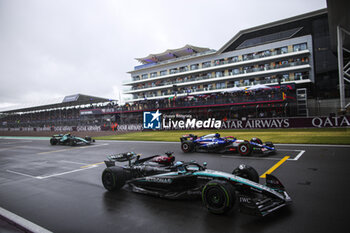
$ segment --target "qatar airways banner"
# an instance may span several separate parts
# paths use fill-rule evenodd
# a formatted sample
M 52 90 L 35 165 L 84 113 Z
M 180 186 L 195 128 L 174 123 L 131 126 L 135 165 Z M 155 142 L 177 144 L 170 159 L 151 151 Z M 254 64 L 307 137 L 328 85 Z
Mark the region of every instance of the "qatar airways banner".
M 341 127 L 350 127 L 350 116 L 340 116 L 338 117 L 319 117 L 297 118 L 274 118 L 258 119 L 236 120 L 232 120 L 222 121 L 220 129 L 256 129 L 279 128 L 318 128 Z
M 339 116 L 337 117 L 311 117 L 289 118 L 268 118 L 248 119 L 250 118 L 239 120 L 238 119 L 232 120 L 225 120 L 227 121 L 218 120 L 214 118 L 210 118 L 206 120 L 200 121 L 193 118 L 181 119 L 163 119 L 162 130 L 175 130 L 198 129 L 258 129 L 281 128 L 329 128 L 350 127 L 350 116 Z

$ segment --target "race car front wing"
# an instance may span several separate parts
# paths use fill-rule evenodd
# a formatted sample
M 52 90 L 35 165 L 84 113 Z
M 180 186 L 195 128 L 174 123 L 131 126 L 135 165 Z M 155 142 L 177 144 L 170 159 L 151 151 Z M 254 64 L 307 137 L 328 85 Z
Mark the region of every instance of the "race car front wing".
M 290 201 L 285 201 L 277 199 L 268 198 L 262 199 L 251 198 L 251 197 L 241 195 L 240 197 L 239 195 L 239 207 L 241 212 L 246 214 L 258 216 L 265 216 L 280 208 L 290 204 Z

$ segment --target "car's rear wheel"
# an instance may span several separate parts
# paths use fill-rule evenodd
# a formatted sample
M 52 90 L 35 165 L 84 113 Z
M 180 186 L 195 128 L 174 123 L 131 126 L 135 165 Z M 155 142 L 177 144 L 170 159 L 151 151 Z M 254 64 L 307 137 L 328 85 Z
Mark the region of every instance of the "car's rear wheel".
M 226 213 L 232 209 L 235 203 L 236 199 L 236 195 L 234 186 L 230 183 L 226 181 L 218 180 L 213 180 L 208 182 L 205 186 L 202 191 L 202 199 L 203 203 L 211 213 L 218 214 L 222 214 Z
M 109 167 L 104 170 L 102 174 L 102 182 L 104 187 L 109 191 L 113 191 L 117 190 L 121 188 L 125 185 L 125 177 L 123 169 L 118 167 Z
M 232 174 L 250 180 L 254 182 L 259 183 L 259 176 L 257 172 L 253 167 L 243 164 L 237 167 L 237 168 L 233 170 Z
M 249 142 L 243 142 L 239 144 L 238 147 L 238 151 L 240 155 L 244 156 L 248 156 L 250 155 L 252 151 L 251 146 Z
M 58 142 L 58 140 L 54 138 L 51 138 L 50 141 L 51 146 L 52 145 L 56 145 Z
M 181 147 L 182 151 L 186 153 L 192 152 L 194 148 L 194 146 L 193 142 L 189 141 L 184 141 L 186 142 L 182 142 Z

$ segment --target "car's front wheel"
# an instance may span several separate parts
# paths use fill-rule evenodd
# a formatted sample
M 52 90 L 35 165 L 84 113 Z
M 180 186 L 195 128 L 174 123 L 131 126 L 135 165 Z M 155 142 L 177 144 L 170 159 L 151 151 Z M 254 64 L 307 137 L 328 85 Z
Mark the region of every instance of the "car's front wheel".
M 207 183 L 204 187 L 202 191 L 202 199 L 203 203 L 211 213 L 218 214 L 222 214 L 226 213 L 232 209 L 235 203 L 236 199 L 236 195 L 234 186 L 230 183 L 226 181 L 220 180 L 212 180 Z
M 254 182 L 259 183 L 259 176 L 257 172 L 253 167 L 243 164 L 242 164 L 237 167 L 237 168 L 233 170 L 232 174 L 250 180 Z

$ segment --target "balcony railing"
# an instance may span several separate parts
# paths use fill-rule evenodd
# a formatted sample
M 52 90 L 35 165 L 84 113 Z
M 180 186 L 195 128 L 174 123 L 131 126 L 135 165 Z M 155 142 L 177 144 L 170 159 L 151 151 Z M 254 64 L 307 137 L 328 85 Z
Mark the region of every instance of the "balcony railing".
M 310 63 L 307 61 L 301 62 L 303 61 L 296 61 L 298 62 L 293 62 L 279 65 L 271 66 L 272 65 L 262 67 L 252 68 L 253 69 L 240 70 L 233 73 L 234 72 L 229 72 L 228 74 L 224 74 L 219 78 L 232 76 L 233 78 L 238 75 L 257 72 L 264 71 L 269 71 L 283 68 L 292 67 L 308 64 Z M 188 78 L 183 80 L 163 81 L 157 84 L 144 86 L 142 87 L 132 87 L 132 91 L 147 91 L 148 88 L 159 87 L 163 87 L 168 86 L 168 88 L 171 88 L 171 85 L 184 84 L 191 82 L 204 80 L 208 80 L 209 79 L 213 81 L 219 77 L 211 77 L 208 75 L 204 75 L 206 76 L 201 76 Z M 125 92 L 129 94 L 130 91 Z
M 221 61 L 217 62 L 207 63 L 203 66 L 201 68 L 199 67 L 196 69 L 193 70 L 198 70 L 206 68 L 215 67 L 217 68 L 219 66 L 236 63 L 245 61 L 249 61 L 262 58 L 267 58 L 273 56 L 287 54 L 304 51 L 304 50 L 308 50 L 307 48 L 303 48 L 296 51 L 287 52 L 275 51 L 269 53 L 265 53 L 255 54 L 251 56 L 245 57 L 245 59 L 237 59 Z M 185 72 L 194 71 L 191 69 L 189 70 L 178 70 L 175 72 L 170 72 L 170 74 L 176 74 L 180 74 Z M 155 75 L 151 78 L 147 78 L 149 79 L 166 76 L 166 75 L 170 75 L 168 74 L 164 74 L 158 75 L 159 74 Z M 147 81 L 147 79 L 134 79 L 131 81 L 138 81 L 142 80 L 143 81 Z M 131 84 L 129 82 L 125 84 Z
M 293 95 L 289 89 L 285 88 L 281 88 L 277 89 L 273 88 L 271 89 L 265 89 L 255 90 L 251 92 L 240 91 L 232 93 L 221 93 L 214 95 L 198 95 L 194 94 L 187 96 L 178 96 L 178 98 L 151 100 L 153 99 L 143 99 L 138 101 L 131 105 L 126 106 L 122 106 L 116 111 L 123 111 L 144 110 L 157 108 L 159 109 L 189 107 L 196 107 L 212 105 L 237 105 L 249 103 L 251 104 L 255 103 L 264 102 L 264 103 L 269 102 L 284 101 L 284 93 L 288 96 Z M 255 93 L 252 95 L 251 93 Z
M 181 90 L 174 92 L 173 90 L 170 94 L 169 92 L 165 93 L 157 94 L 159 93 L 151 94 L 147 94 L 144 96 L 139 96 L 138 99 L 134 99 L 133 101 L 138 101 L 142 100 L 145 98 L 163 97 L 165 98 L 170 97 L 175 95 L 180 96 L 198 94 L 202 94 L 205 92 L 221 92 L 219 91 L 225 92 L 225 89 L 228 89 L 234 87 L 240 87 L 244 89 L 258 84 L 273 85 L 280 83 L 278 82 L 285 83 L 299 81 L 305 81 L 309 80 L 309 76 L 307 75 L 300 75 L 302 76 L 292 77 L 284 77 L 279 80 L 278 78 L 269 78 L 267 77 L 263 80 L 252 80 L 254 81 L 247 80 L 247 82 L 241 82 L 224 86 L 217 87 L 213 86 L 208 87 L 204 88 L 189 89 Z

